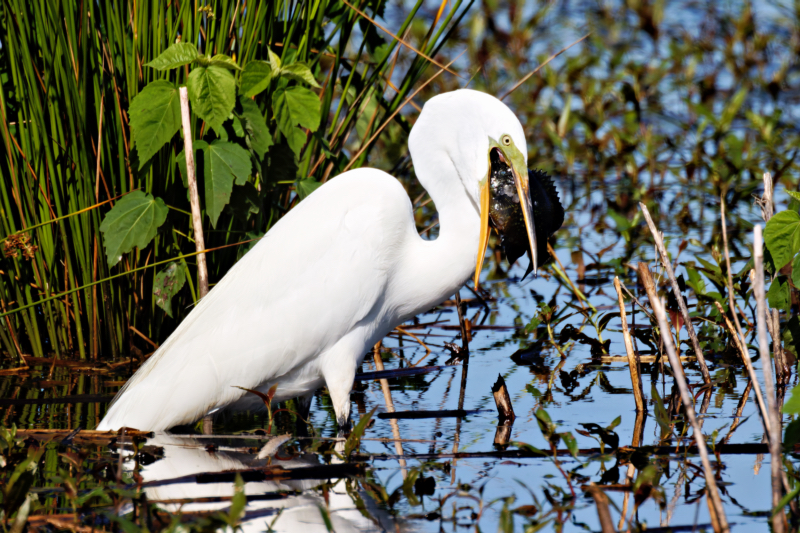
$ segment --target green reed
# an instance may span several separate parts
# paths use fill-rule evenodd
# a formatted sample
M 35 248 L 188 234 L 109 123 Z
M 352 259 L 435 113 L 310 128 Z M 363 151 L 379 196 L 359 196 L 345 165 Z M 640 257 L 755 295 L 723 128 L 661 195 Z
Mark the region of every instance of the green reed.
M 250 178 L 260 188 L 259 213 L 237 218 L 231 209 L 222 214 L 215 230 L 205 223 L 207 249 L 229 245 L 259 237 L 297 201 L 293 181 L 307 177 L 320 182 L 340 172 L 360 146 L 406 98 L 430 63 L 358 15 L 354 7 L 379 21 L 385 7 L 382 1 L 351 2 L 352 7 L 334 0 L 243 2 L 98 2 L 6 0 L 0 8 L 0 23 L 3 37 L 0 52 L 0 114 L 3 148 L 0 164 L 0 245 L 6 253 L 0 260 L 0 342 L 6 357 L 55 355 L 100 358 L 152 348 L 142 337 L 158 342 L 170 332 L 195 301 L 195 264 L 183 262 L 189 284 L 174 301 L 174 319 L 155 306 L 152 294 L 155 269 L 145 267 L 194 252 L 186 191 L 177 165 L 183 144 L 178 136 L 141 169 L 131 139 L 128 111 L 132 99 L 150 82 L 167 75 L 144 65 L 179 39 L 197 44 L 203 54 L 229 54 L 241 66 L 253 59 L 267 59 L 267 50 L 308 63 L 321 87 L 322 124 L 296 160 L 265 168 L 265 173 L 281 177 L 269 182 Z M 170 218 L 149 247 L 126 254 L 120 263 L 108 268 L 99 226 L 116 198 L 138 188 L 158 196 L 170 207 Z M 460 1 L 449 4 L 440 18 L 420 22 L 421 0 L 410 7 L 399 31 L 401 36 L 413 23 L 429 25 L 428 38 L 414 45 L 429 56 L 437 52 L 467 9 Z M 211 281 L 218 281 L 250 244 L 222 249 L 208 256 Z M 385 130 L 390 134 L 408 126 L 399 117 Z M 201 138 L 208 128 L 196 119 L 194 137 Z M 173 80 L 183 85 L 187 72 L 182 69 Z M 369 149 L 354 164 L 365 163 Z M 389 89 L 388 78 L 397 84 L 397 90 Z

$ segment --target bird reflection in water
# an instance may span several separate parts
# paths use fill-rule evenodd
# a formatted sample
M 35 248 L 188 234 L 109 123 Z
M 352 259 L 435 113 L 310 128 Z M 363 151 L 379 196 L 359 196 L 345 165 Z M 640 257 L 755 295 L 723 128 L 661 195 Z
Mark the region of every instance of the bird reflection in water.
M 212 478 L 209 482 L 198 482 L 197 475 L 265 468 L 269 466 L 279 466 L 286 469 L 300 469 L 322 465 L 316 454 L 304 454 L 288 460 L 279 460 L 275 458 L 257 459 L 256 454 L 247 453 L 245 448 L 229 447 L 222 445 L 207 448 L 209 440 L 166 434 L 160 434 L 148 440 L 147 445 L 163 448 L 163 457 L 139 469 L 147 500 L 170 513 L 193 513 L 228 512 L 236 485 L 226 476 L 218 476 L 225 481 L 217 481 Z M 266 480 L 245 483 L 244 490 L 248 500 L 239 526 L 244 533 L 261 532 L 271 529 L 277 532 L 296 532 L 311 533 L 328 531 L 321 509 L 327 509 L 333 530 L 340 533 L 404 530 L 403 524 L 396 521 L 362 490 L 348 491 L 348 480 L 344 478 L 330 482 L 317 479 L 295 480 Z M 327 499 L 314 489 L 328 483 Z M 354 498 L 360 500 L 360 509 Z

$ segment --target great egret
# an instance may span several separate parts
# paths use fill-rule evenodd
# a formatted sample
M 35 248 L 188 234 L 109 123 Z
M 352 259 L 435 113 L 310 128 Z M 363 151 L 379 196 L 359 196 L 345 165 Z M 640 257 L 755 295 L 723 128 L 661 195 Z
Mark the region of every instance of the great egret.
M 528 182 L 526 141 L 521 124 L 512 111 L 497 98 L 472 90 L 459 90 L 434 97 L 426 103 L 409 137 L 409 146 L 416 174 L 437 207 L 441 232 L 436 240 L 422 240 L 415 227 L 412 205 L 402 185 L 386 172 L 365 168 L 346 172 L 324 184 L 290 211 L 218 283 L 119 392 L 97 430 L 118 430 L 121 426 L 156 431 L 194 422 L 207 414 L 248 400 L 242 388 L 266 391 L 276 384 L 275 402 L 300 397 L 309 402 L 314 390 L 326 384 L 340 427 L 349 423 L 351 389 L 356 371 L 369 349 L 399 324 L 455 294 L 473 273 L 477 284 L 489 237 L 490 171 L 510 173 L 523 217 L 524 232 L 536 271 L 538 251 Z

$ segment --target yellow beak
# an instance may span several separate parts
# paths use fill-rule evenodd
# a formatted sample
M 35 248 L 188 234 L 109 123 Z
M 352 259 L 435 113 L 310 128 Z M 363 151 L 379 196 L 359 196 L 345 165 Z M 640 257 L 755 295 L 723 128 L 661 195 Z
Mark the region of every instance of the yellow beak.
M 479 244 L 474 281 L 475 288 L 477 289 L 479 285 L 479 279 L 482 268 L 489 239 L 489 223 L 490 201 L 490 192 L 489 177 L 485 181 L 481 186 L 480 191 L 480 231 Z
M 525 227 L 529 242 L 534 275 L 537 274 L 538 265 L 537 242 L 528 181 L 527 168 L 522 175 L 512 163 L 511 166 L 523 216 Z M 478 288 L 480 274 L 484 260 L 489 238 L 489 218 L 491 205 L 490 180 L 488 176 L 480 189 L 480 229 L 479 246 L 474 281 L 475 288 Z

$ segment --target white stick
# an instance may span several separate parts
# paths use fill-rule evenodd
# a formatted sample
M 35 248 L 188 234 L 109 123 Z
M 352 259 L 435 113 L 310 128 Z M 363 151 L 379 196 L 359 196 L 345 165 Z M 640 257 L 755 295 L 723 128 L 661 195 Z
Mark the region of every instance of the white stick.
M 711 519 L 716 533 L 727 532 L 729 528 L 716 483 L 714 472 L 711 467 L 705 439 L 695 413 L 690 393 L 683 373 L 680 361 L 677 355 L 671 335 L 665 334 L 662 337 L 670 364 L 674 371 L 675 382 L 678 386 L 686 414 L 693 429 L 693 433 L 704 470 L 707 489 L 707 495 L 711 503 Z M 660 299 L 656 298 L 650 302 L 658 320 L 661 331 L 665 332 L 669 331 L 665 312 Z
M 767 318 L 766 309 L 766 301 L 764 285 L 763 250 L 762 230 L 760 225 L 755 225 L 754 230 L 754 237 L 753 244 L 754 248 L 755 278 L 754 291 L 757 303 L 757 333 L 762 370 L 764 375 L 767 405 L 770 422 L 769 446 L 771 457 L 772 500 L 773 508 L 777 507 L 782 496 L 782 488 L 781 471 L 782 465 L 781 442 L 781 422 L 778 412 L 770 359 L 770 355 L 766 323 Z M 777 533 L 783 533 L 785 517 L 782 509 L 773 515 L 773 531 Z
M 189 189 L 194 237 L 197 252 L 205 251 L 200 205 L 195 170 L 188 92 L 186 87 L 180 87 L 179 92 L 180 98 L 183 130 L 185 146 L 184 150 L 186 159 L 187 179 Z M 199 298 L 203 298 L 208 292 L 208 276 L 205 253 L 199 253 L 197 257 Z

